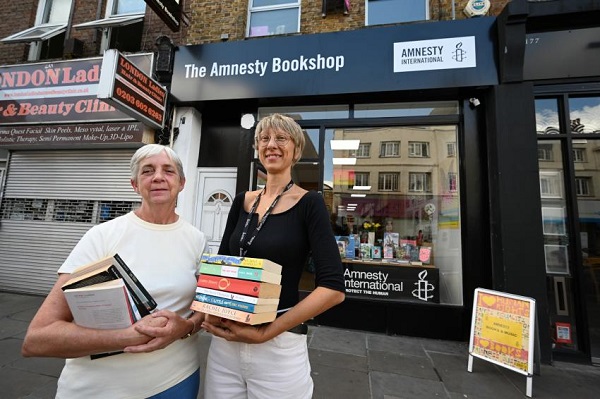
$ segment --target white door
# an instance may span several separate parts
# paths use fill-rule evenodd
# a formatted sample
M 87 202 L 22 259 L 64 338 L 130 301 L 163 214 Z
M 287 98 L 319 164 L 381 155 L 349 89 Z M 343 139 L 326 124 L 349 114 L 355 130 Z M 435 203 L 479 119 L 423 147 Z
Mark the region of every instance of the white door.
M 194 220 L 194 225 L 206 234 L 207 242 L 207 246 L 206 251 L 210 253 L 217 253 L 225 228 L 228 215 L 235 195 L 237 174 L 235 168 L 198 168 L 197 191 L 197 199 Z

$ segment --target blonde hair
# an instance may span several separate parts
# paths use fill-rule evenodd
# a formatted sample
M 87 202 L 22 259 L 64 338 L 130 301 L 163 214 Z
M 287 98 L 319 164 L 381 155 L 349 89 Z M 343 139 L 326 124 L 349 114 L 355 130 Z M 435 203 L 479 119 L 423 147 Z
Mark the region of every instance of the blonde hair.
M 157 144 L 148 144 L 139 148 L 134 154 L 131 159 L 130 164 L 131 178 L 133 181 L 137 181 L 137 177 L 140 169 L 140 164 L 143 160 L 152 156 L 157 155 L 164 151 L 166 153 L 170 160 L 174 162 L 179 175 L 181 179 L 185 179 L 182 161 L 175 151 L 169 147 Z
M 297 163 L 300 158 L 301 158 L 305 144 L 305 137 L 302 129 L 295 120 L 288 116 L 276 113 L 275 113 L 262 118 L 257 125 L 255 130 L 254 145 L 256 149 L 258 146 L 258 139 L 261 132 L 269 130 L 280 131 L 290 134 L 295 146 L 295 150 L 293 164 Z

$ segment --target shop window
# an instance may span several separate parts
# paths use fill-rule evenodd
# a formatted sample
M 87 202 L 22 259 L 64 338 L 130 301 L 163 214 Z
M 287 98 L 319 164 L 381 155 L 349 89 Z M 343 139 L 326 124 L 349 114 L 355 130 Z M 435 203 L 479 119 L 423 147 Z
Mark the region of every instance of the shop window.
M 137 209 L 141 204 L 137 202 L 123 201 L 100 201 L 98 204 L 98 209 L 93 218 L 95 223 L 102 223 L 111 220 L 115 218 L 126 214 L 133 210 Z
M 593 180 L 589 177 L 576 177 L 575 180 L 575 187 L 577 196 L 593 196 L 592 181 Z
M 247 33 L 248 37 L 268 36 L 286 34 L 299 32 L 300 18 L 300 0 L 250 0 Z
M 72 28 L 79 29 L 102 29 L 101 54 L 107 49 L 116 49 L 122 52 L 135 52 L 140 51 L 143 31 L 143 23 L 146 4 L 144 0 L 108 0 L 104 18 L 75 25 Z
M 428 158 L 430 156 L 429 153 L 429 143 L 427 142 L 409 142 L 408 146 L 409 156 L 410 157 L 424 158 Z
M 47 220 L 48 200 L 44 199 L 30 198 L 4 198 L 2 204 L 2 219 L 9 220 Z
M 553 156 L 553 148 L 552 144 L 544 144 L 540 143 L 539 145 L 538 143 L 538 160 L 541 161 L 553 161 L 554 157 Z
M 52 58 L 58 58 L 62 57 L 66 29 L 68 24 L 72 0 L 39 0 L 34 27 L 30 28 L 11 35 L 1 40 L 3 43 L 16 43 L 31 42 L 28 61 L 42 60 Z
M 569 103 L 570 121 L 570 129 L 573 134 L 600 134 L 600 97 L 570 97 L 568 103 Z
M 280 107 L 264 107 L 260 109 L 259 115 L 259 119 L 274 113 L 284 113 L 296 120 L 300 121 L 328 119 L 344 119 L 349 118 L 349 106 L 344 104 L 339 105 L 308 106 L 286 107 L 283 112 Z
M 367 0 L 366 5 L 366 26 L 386 24 L 411 22 L 416 21 L 423 21 L 429 19 L 429 0 Z
M 383 141 L 385 142 L 381 142 L 380 151 L 380 157 L 399 157 L 400 155 L 400 142 L 395 141 L 393 142 L 387 142 Z
M 354 298 L 431 301 L 447 304 L 462 305 L 462 265 L 461 254 L 459 181 L 458 162 L 446 156 L 446 151 L 434 151 L 433 142 L 442 147 L 449 142 L 456 143 L 457 133 L 456 126 L 384 126 L 386 127 L 331 128 L 325 129 L 325 143 L 331 140 L 366 143 L 383 142 L 383 153 L 399 154 L 401 142 L 429 143 L 429 158 L 422 158 L 419 167 L 428 171 L 415 171 L 415 161 L 407 157 L 357 157 L 354 165 L 338 165 L 333 160 L 344 155 L 340 149 L 324 153 L 324 182 L 333 181 L 332 190 L 324 190 L 325 203 L 335 214 L 336 222 L 347 229 L 348 234 L 336 237 L 346 272 L 347 295 Z M 402 274 L 411 272 L 422 273 L 424 292 L 416 288 L 416 281 L 403 288 L 388 283 Z M 361 273 L 380 273 L 390 276 L 384 288 L 373 289 L 375 283 L 361 280 Z M 440 184 L 433 185 L 433 175 L 439 176 Z M 415 191 L 408 193 L 409 183 Z M 370 176 L 375 176 L 376 182 L 370 181 Z
M 457 124 L 440 125 L 438 115 L 448 115 L 448 120 L 458 122 L 458 104 L 454 102 L 430 102 L 426 103 L 355 104 L 348 106 L 354 112 L 349 115 L 347 106 L 285 107 L 261 108 L 258 113 L 259 119 L 274 112 L 286 114 L 297 120 L 314 145 L 321 142 L 322 150 L 317 159 L 305 157 L 315 151 L 304 151 L 302 159 L 292 170 L 292 179 L 303 188 L 321 192 L 337 234 L 336 238 L 345 272 L 346 295 L 354 299 L 440 303 L 459 306 L 463 305 L 462 248 L 461 238 L 460 201 L 459 145 L 455 146 L 454 157 L 447 157 L 446 143 L 457 143 L 458 131 Z M 429 158 L 415 159 L 400 156 L 401 142 L 429 142 Z M 391 122 L 382 127 L 386 117 L 395 117 L 400 115 L 413 117 L 417 114 L 425 123 L 429 116 L 436 115 L 436 125 L 396 125 Z M 314 267 L 309 259 L 302 274 L 299 287 L 306 292 L 314 289 Z M 409 172 L 426 173 L 421 179 L 423 187 L 430 192 L 408 193 Z M 381 142 L 396 143 L 384 146 L 396 157 L 375 156 L 370 150 L 373 146 L 381 152 Z M 259 167 L 254 167 L 257 188 L 265 184 L 264 176 Z M 336 126 L 336 120 L 344 117 L 346 112 L 345 128 Z M 364 279 L 364 276 L 385 276 L 386 281 Z M 353 118 L 362 118 L 358 126 L 347 127 Z M 378 118 L 374 127 L 366 124 L 366 118 Z M 380 178 L 385 189 L 397 189 L 393 191 L 379 191 Z M 339 162 L 345 158 L 352 158 L 352 162 Z
M 390 103 L 354 104 L 354 114 L 355 118 L 371 118 L 421 116 L 438 115 L 457 115 L 459 111 L 458 106 L 458 102 L 454 101 L 438 101 L 434 102 Z
M 139 207 L 140 202 L 122 201 L 65 200 L 32 198 L 27 199 L 19 198 L 5 198 L 2 203 L 2 207 L 0 211 L 1 218 L 7 220 L 21 220 L 55 222 L 63 223 L 67 222 L 82 223 L 90 223 L 95 224 L 104 222 L 125 214 Z
M 92 219 L 92 214 L 94 206 L 94 201 L 78 200 L 57 200 L 52 202 L 53 219 L 54 221 L 63 222 L 70 222 L 91 223 Z
M 586 162 L 585 149 L 583 148 L 574 148 L 573 151 L 573 161 L 576 162 Z
M 560 130 L 558 108 L 558 101 L 555 99 L 535 99 L 536 125 L 536 131 L 538 135 L 557 134 L 561 134 Z
M 390 172 L 380 172 L 378 182 L 378 191 L 399 191 L 399 185 L 400 173 Z
M 411 172 L 409 175 L 409 192 L 431 192 L 431 173 L 427 173 Z
M 456 143 L 454 142 L 448 142 L 450 143 L 446 143 L 447 155 L 447 157 L 456 157 Z

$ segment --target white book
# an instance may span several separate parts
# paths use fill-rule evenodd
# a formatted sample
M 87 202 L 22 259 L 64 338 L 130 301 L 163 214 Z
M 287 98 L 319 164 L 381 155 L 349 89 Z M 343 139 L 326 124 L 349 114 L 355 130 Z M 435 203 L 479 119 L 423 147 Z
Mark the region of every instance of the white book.
M 64 294 L 74 319 L 75 323 L 83 327 L 102 329 L 120 329 L 129 327 L 137 320 L 132 308 L 131 301 L 126 285 L 122 279 L 116 279 L 93 285 L 77 288 L 63 290 Z

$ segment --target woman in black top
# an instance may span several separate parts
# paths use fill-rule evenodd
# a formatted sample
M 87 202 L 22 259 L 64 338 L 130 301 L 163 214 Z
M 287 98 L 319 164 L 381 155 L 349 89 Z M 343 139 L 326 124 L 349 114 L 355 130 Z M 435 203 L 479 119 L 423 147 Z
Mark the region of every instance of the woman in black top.
M 327 210 L 321 196 L 315 192 L 309 192 L 294 184 L 291 178 L 291 168 L 300 159 L 305 142 L 302 130 L 294 120 L 286 116 L 275 114 L 262 119 L 255 129 L 255 145 L 261 162 L 267 172 L 267 180 L 264 189 L 239 194 L 233 202 L 218 254 L 264 258 L 282 265 L 282 288 L 277 319 L 270 324 L 251 326 L 207 315 L 202 327 L 214 335 L 209 353 L 205 385 L 205 399 L 234 398 L 311 398 L 313 388 L 308 359 L 305 330 L 299 328 L 305 322 L 344 300 L 344 280 L 340 256 L 332 231 Z M 316 288 L 303 300 L 299 301 L 298 284 L 309 255 L 314 260 Z

